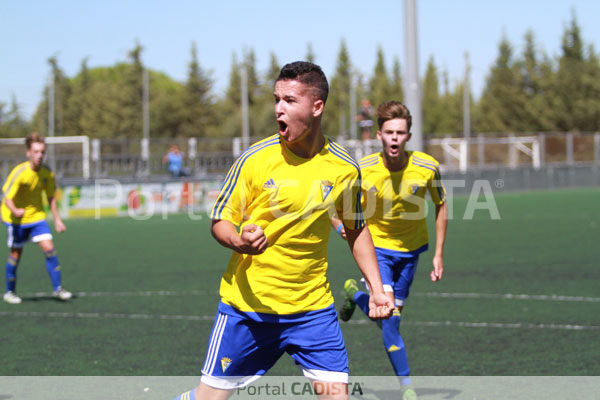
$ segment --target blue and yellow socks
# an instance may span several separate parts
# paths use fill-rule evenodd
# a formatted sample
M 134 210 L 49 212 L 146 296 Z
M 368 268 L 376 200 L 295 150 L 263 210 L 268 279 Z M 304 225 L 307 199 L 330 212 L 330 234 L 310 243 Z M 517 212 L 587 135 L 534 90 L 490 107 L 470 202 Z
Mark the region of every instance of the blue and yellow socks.
M 400 314 L 396 308 L 393 315 L 388 319 L 381 321 L 382 333 L 384 344 L 387 354 L 397 376 L 407 377 L 410 373 L 405 346 L 402 338 L 399 332 L 399 329 L 401 318 Z
M 175 398 L 174 400 L 196 400 L 194 393 L 194 391 L 195 389 L 190 390 L 190 391 L 183 393 Z
M 47 252 L 43 252 L 46 258 L 46 267 L 52 283 L 53 289 L 55 292 L 61 285 L 61 274 L 60 267 L 57 255 L 55 249 Z
M 18 266 L 19 260 L 9 255 L 6 265 L 6 291 L 15 292 L 16 284 L 16 271 Z
M 410 379 L 408 376 L 410 372 L 405 346 L 399 331 L 401 316 L 397 307 L 390 318 L 380 321 L 376 321 L 382 330 L 383 341 L 387 354 L 397 376 L 401 377 L 401 384 L 404 386 L 410 384 Z M 354 297 L 354 301 L 363 312 L 368 316 L 369 310 L 369 305 L 370 295 L 359 290 Z

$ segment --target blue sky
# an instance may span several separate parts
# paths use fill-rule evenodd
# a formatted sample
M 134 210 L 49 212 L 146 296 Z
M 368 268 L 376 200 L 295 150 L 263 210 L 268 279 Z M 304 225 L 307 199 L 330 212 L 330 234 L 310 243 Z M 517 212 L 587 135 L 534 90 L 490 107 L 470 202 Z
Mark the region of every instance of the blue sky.
M 345 40 L 354 66 L 364 74 L 371 74 L 375 64 L 377 46 L 383 48 L 389 70 L 396 56 L 405 70 L 403 38 L 403 0 L 342 1 L 334 0 L 273 1 L 269 0 L 235 1 L 201 1 L 107 0 L 101 1 L 47 0 L 0 0 L 0 102 L 10 103 L 13 93 L 27 118 L 33 113 L 39 101 L 50 70 L 47 59 L 54 55 L 68 76 L 76 75 L 84 58 L 88 57 L 88 67 L 109 66 L 127 59 L 127 52 L 139 41 L 144 48 L 142 58 L 145 65 L 184 82 L 190 57 L 191 42 L 196 41 L 201 67 L 212 72 L 217 95 L 226 89 L 233 53 L 240 58 L 245 48 L 255 50 L 258 71 L 266 71 L 273 51 L 281 64 L 304 58 L 310 41 L 318 63 L 330 78 L 333 74 L 341 40 Z M 513 0 L 496 1 L 459 0 L 417 0 L 420 73 L 424 73 L 426 62 L 432 56 L 439 67 L 448 71 L 451 85 L 462 79 L 464 72 L 464 53 L 469 52 L 472 71 L 471 79 L 474 95 L 479 96 L 490 68 L 498 53 L 498 43 L 504 34 L 513 45 L 516 52 L 521 52 L 527 29 L 533 30 L 539 48 L 551 56 L 559 56 L 562 35 L 574 9 L 585 42 L 594 44 L 596 52 L 600 52 L 600 2 L 589 0 Z

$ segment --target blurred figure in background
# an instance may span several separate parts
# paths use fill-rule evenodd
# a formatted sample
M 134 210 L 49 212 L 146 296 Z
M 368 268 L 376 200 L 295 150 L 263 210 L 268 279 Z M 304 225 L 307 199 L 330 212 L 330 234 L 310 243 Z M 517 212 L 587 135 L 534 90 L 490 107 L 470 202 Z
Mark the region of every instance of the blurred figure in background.
M 163 164 L 168 164 L 168 170 L 172 177 L 186 177 L 190 175 L 188 170 L 184 168 L 184 159 L 185 155 L 179 149 L 177 145 L 172 145 L 164 156 L 162 160 Z
M 373 123 L 372 118 L 373 112 L 373 108 L 369 100 L 363 99 L 361 102 L 361 106 L 358 114 L 356 118 L 359 124 L 361 135 L 363 141 L 371 139 L 371 134 Z

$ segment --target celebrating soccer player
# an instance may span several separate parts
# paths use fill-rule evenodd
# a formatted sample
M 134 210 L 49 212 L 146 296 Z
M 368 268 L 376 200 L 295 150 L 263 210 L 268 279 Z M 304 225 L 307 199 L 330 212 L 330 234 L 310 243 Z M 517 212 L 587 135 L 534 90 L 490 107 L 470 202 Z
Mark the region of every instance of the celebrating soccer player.
M 425 194 L 429 192 L 435 204 L 436 219 L 436 242 L 431 281 L 441 280 L 444 270 L 443 253 L 447 224 L 447 208 L 444 189 L 441 180 L 437 161 L 429 155 L 418 151 L 406 151 L 405 146 L 411 137 L 410 131 L 412 120 L 409 110 L 400 102 L 390 101 L 380 105 L 377 110 L 378 127 L 377 137 L 382 143 L 382 152 L 363 157 L 359 163 L 362 172 L 363 206 L 368 227 L 373 237 L 381 276 L 386 294 L 396 305 L 392 317 L 381 322 L 384 345 L 395 372 L 401 379 L 405 399 L 417 398 L 414 390 L 410 388 L 409 367 L 404 343 L 399 331 L 402 310 L 414 277 L 420 253 L 428 249 L 428 237 L 425 208 Z M 340 317 L 344 322 L 350 319 L 357 305 L 368 314 L 369 294 L 360 291 L 354 278 L 345 281 L 346 300 L 340 310 Z M 345 225 L 333 217 L 332 225 L 342 236 L 346 237 Z
M 321 121 L 328 93 L 328 83 L 320 67 L 308 62 L 294 62 L 283 67 L 275 83 L 275 112 L 280 131 L 248 148 L 230 169 L 212 212 L 212 234 L 220 244 L 234 251 L 221 283 L 221 298 L 198 388 L 182 395 L 177 399 L 226 399 L 233 389 L 247 385 L 266 373 L 285 352 L 291 355 L 305 376 L 312 380 L 320 398 L 347 399 L 348 359 L 329 283 L 326 277 L 330 217 L 335 209 L 342 218 L 354 258 L 372 290 L 367 312 L 373 320 L 389 317 L 394 307 L 392 301 L 384 294 L 371 235 L 365 227 L 360 204 L 360 168 L 343 148 L 324 136 L 321 130 Z
M 53 243 L 53 238 L 48 224 L 45 219 L 46 215 L 43 206 L 42 192 L 45 192 L 54 218 L 55 227 L 57 232 L 64 232 L 66 228 L 59 215 L 54 195 L 55 191 L 55 181 L 53 172 L 42 164 L 46 149 L 45 139 L 35 132 L 26 137 L 26 144 L 28 161 L 19 164 L 11 171 L 3 187 L 3 198 L 1 208 L 2 220 L 8 230 L 8 245 L 10 252 L 6 266 L 6 280 L 7 290 L 3 297 L 4 301 L 10 304 L 19 304 L 23 301 L 16 293 L 16 272 L 22 253 L 24 244 L 30 239 L 39 245 L 46 258 L 46 267 L 52 283 L 54 296 L 60 300 L 66 301 L 71 298 L 72 294 L 61 287 L 61 273 L 59 263 Z

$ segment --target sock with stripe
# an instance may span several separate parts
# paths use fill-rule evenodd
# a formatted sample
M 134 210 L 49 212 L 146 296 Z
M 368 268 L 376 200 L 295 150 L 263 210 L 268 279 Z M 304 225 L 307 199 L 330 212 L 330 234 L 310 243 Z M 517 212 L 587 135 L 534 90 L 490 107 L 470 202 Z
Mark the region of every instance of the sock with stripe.
M 6 265 L 6 285 L 7 291 L 15 292 L 16 286 L 16 271 L 18 266 L 19 260 L 9 255 Z
M 401 317 L 396 308 L 393 315 L 389 319 L 383 320 L 381 322 L 382 333 L 384 345 L 390 361 L 397 376 L 402 377 L 408 377 L 410 371 L 405 346 L 399 331 Z M 411 382 L 409 381 L 403 385 Z
M 46 267 L 52 283 L 53 289 L 55 292 L 61 285 L 61 274 L 60 267 L 57 255 L 55 249 L 47 252 L 43 252 L 46 258 Z
M 196 390 L 194 389 L 191 390 L 183 393 L 175 398 L 174 400 L 196 400 L 194 392 Z

